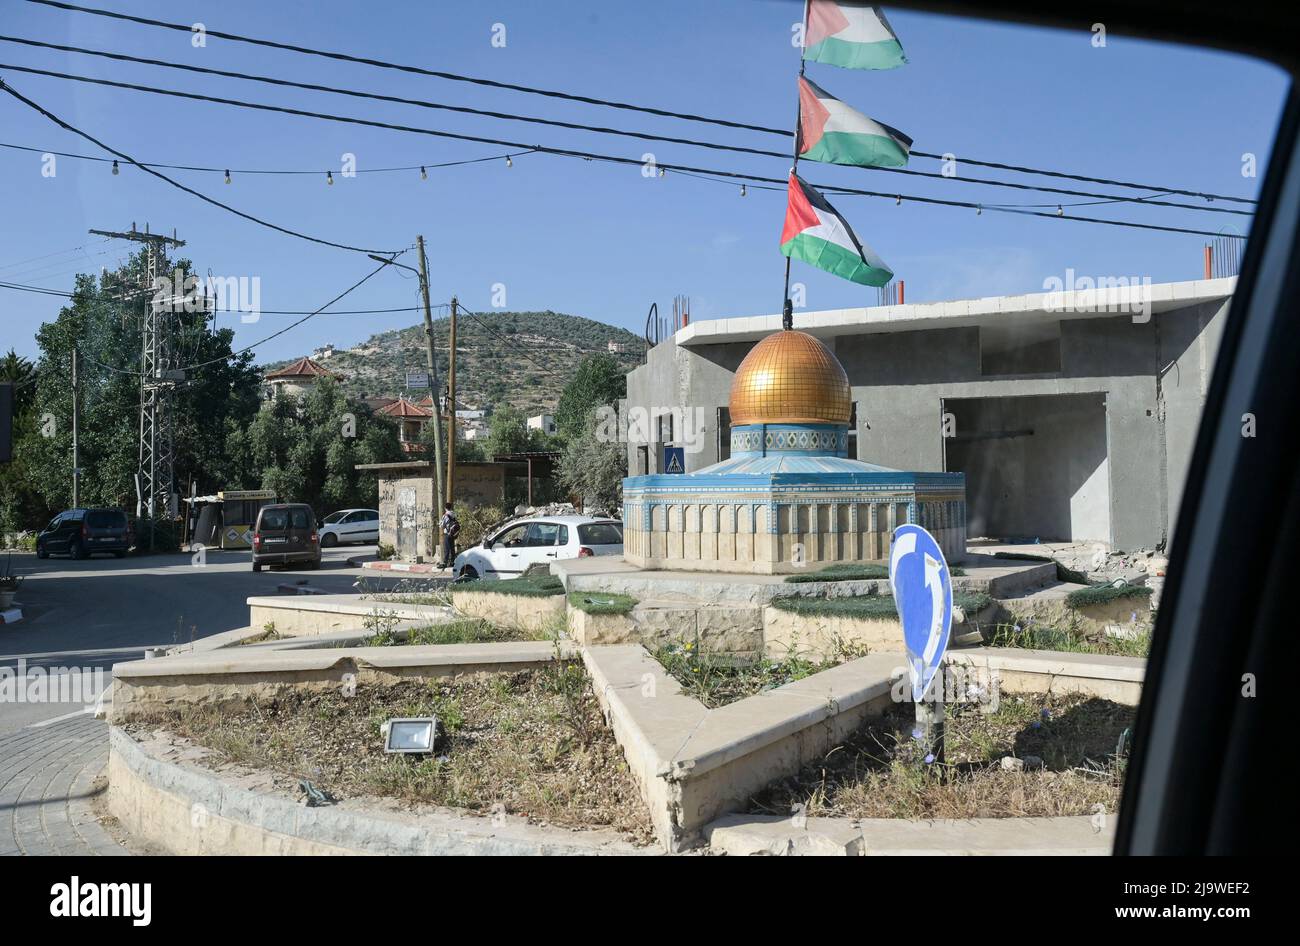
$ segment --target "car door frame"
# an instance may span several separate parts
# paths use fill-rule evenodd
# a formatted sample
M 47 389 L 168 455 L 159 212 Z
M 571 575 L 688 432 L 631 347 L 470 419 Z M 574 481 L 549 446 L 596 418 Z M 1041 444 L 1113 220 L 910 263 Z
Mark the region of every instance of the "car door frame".
M 1300 372 L 1294 371 L 1294 352 L 1300 349 L 1300 322 L 1293 314 L 1300 285 L 1300 100 L 1297 90 L 1300 60 L 1293 37 L 1300 33 L 1300 8 L 1268 4 L 1238 5 L 1228 12 L 1218 4 L 1148 0 L 1064 1 L 1045 8 L 1036 0 L 948 0 L 905 5 L 952 14 L 1080 29 L 1080 25 L 1103 23 L 1109 32 L 1231 51 L 1273 62 L 1291 75 L 1239 275 L 1224 326 L 1168 554 L 1167 577 L 1148 658 L 1116 830 L 1116 855 L 1244 853 L 1265 846 L 1289 851 L 1287 835 L 1276 826 L 1283 705 L 1286 632 L 1292 615 L 1289 536 L 1300 526 L 1300 427 Z M 1267 435 L 1244 435 L 1247 415 L 1267 425 Z

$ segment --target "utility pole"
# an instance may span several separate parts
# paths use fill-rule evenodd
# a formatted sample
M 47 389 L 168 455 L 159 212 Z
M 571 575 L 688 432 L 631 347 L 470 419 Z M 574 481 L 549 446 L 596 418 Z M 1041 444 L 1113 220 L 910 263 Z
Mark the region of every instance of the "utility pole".
M 437 373 L 427 262 L 423 237 L 418 234 L 417 239 L 420 269 L 420 281 L 423 303 L 426 340 L 427 364 L 429 369 L 433 407 L 435 484 L 435 520 L 440 521 L 443 512 L 444 490 L 441 412 L 438 403 L 438 394 L 441 388 Z M 455 430 L 453 421 L 453 440 Z
M 174 448 L 169 401 L 171 392 L 180 378 L 174 363 L 174 320 L 168 318 L 175 310 L 175 303 L 184 293 L 183 287 L 172 287 L 172 294 L 166 299 L 159 298 L 156 290 L 166 259 L 167 247 L 181 248 L 186 244 L 174 236 L 150 234 L 147 223 L 144 232 L 137 231 L 134 224 L 129 232 L 90 230 L 91 234 L 143 243 L 147 250 L 147 282 L 141 292 L 153 293 L 142 321 L 141 381 L 139 442 L 139 503 L 143 508 L 138 511 L 151 519 L 168 512 L 174 484 Z M 149 529 L 151 550 L 155 529 Z
M 458 301 L 457 297 L 453 295 L 450 306 L 449 353 L 449 401 L 450 435 L 448 439 L 446 490 L 446 502 L 454 503 L 454 480 L 455 450 L 457 434 L 456 407 L 456 334 Z
M 80 508 L 79 495 L 79 398 L 78 375 L 78 346 L 74 343 L 72 350 L 71 373 L 72 405 L 72 508 Z

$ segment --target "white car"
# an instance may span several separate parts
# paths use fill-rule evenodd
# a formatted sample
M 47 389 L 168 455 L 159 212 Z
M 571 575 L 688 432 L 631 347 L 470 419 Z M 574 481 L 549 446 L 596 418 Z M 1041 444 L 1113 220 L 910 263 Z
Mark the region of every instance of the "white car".
M 318 529 L 321 546 L 327 548 L 346 543 L 377 543 L 379 539 L 379 511 L 371 509 L 345 509 L 333 513 L 325 517 Z
M 575 515 L 537 517 L 510 522 L 485 538 L 483 542 L 459 554 L 454 561 L 453 575 L 467 579 L 506 579 L 519 577 L 530 565 L 590 556 L 617 555 L 623 552 L 622 523 L 616 520 Z

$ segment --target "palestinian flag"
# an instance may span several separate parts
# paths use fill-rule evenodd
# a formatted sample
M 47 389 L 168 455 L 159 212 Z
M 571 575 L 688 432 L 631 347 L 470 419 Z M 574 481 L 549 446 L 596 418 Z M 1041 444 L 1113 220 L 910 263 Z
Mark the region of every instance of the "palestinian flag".
M 792 172 L 788 184 L 788 206 L 781 242 L 781 251 L 786 256 L 799 259 L 853 282 L 876 287 L 886 285 L 894 274 L 871 249 L 861 244 L 845 219 L 834 210 L 820 193 Z
M 805 23 L 804 60 L 853 69 L 891 69 L 907 63 L 902 47 L 880 8 L 874 5 L 847 0 L 808 0 Z
M 800 155 L 808 160 L 845 165 L 869 167 L 899 167 L 907 164 L 912 139 L 892 127 L 877 122 L 840 101 L 804 77 L 799 76 Z

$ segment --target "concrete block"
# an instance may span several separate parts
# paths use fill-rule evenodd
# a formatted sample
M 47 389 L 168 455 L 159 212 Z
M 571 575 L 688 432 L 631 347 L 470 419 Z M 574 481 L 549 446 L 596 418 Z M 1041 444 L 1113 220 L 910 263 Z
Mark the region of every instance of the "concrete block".
M 704 828 L 704 837 L 713 853 L 734 856 L 860 856 L 863 852 L 862 833 L 852 821 L 841 819 L 812 817 L 796 820 L 789 817 L 754 815 L 725 815 Z

